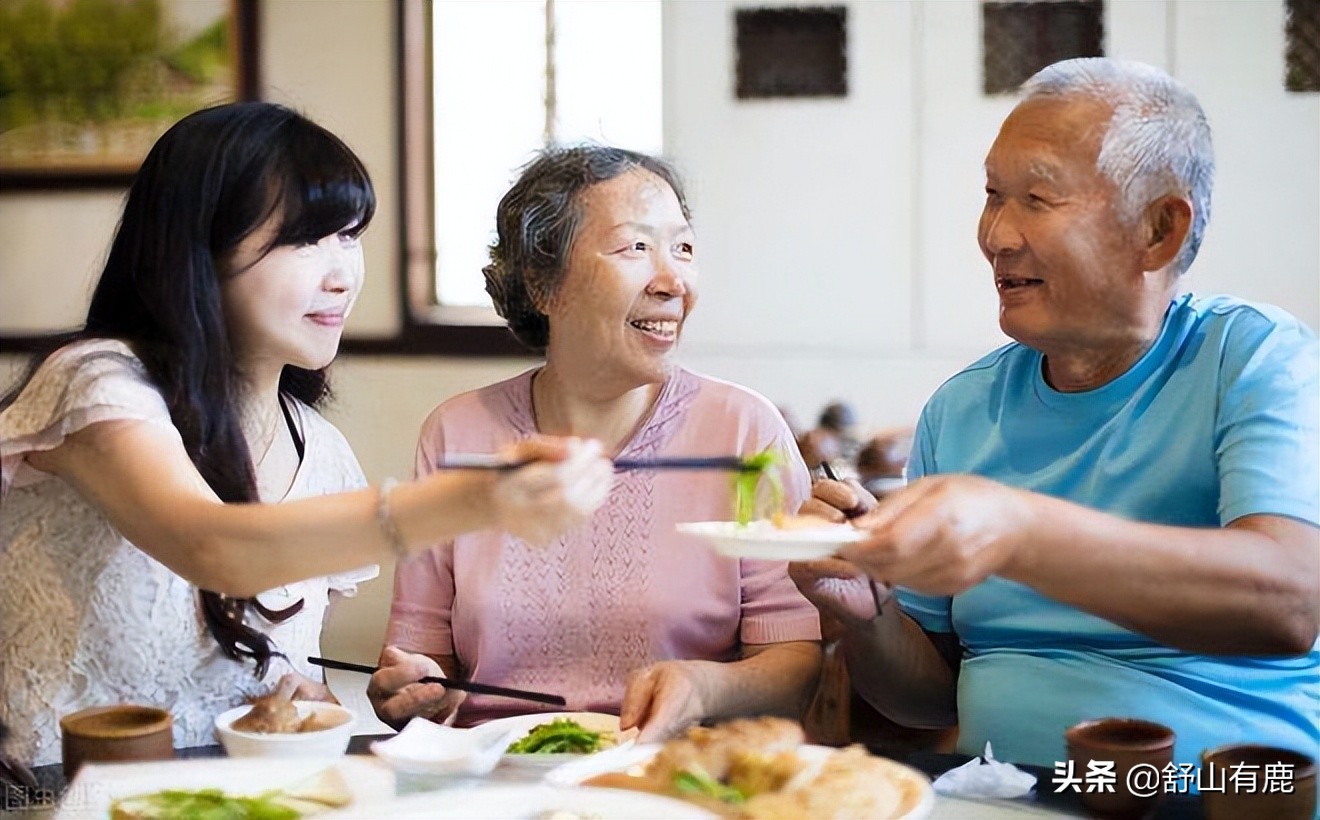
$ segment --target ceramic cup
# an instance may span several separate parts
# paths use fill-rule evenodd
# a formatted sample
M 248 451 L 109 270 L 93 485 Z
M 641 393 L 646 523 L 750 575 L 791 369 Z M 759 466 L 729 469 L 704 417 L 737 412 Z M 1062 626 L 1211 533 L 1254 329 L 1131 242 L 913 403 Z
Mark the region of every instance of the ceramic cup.
M 1084 785 L 1081 798 L 1084 807 L 1092 814 L 1109 818 L 1141 818 L 1153 811 L 1164 795 L 1160 773 L 1172 761 L 1175 736 L 1173 729 L 1145 720 L 1113 717 L 1082 722 L 1065 731 L 1067 754 L 1077 776 L 1086 777 L 1094 760 L 1102 770 L 1112 761 L 1113 790 L 1088 790 L 1091 784 Z M 1145 770 L 1130 778 L 1130 773 L 1135 769 Z M 1155 777 L 1149 778 L 1152 766 Z M 1153 779 L 1153 788 L 1146 787 Z
M 87 709 L 62 717 L 60 721 L 64 774 L 70 781 L 84 762 L 116 762 L 173 759 L 172 719 L 169 712 L 159 708 L 128 704 L 118 704 Z
M 1270 818 L 1274 820 L 1311 820 L 1316 810 L 1316 759 L 1297 751 L 1260 745 L 1239 744 L 1222 746 L 1202 752 L 1201 795 L 1205 815 L 1208 820 L 1233 820 L 1237 818 Z

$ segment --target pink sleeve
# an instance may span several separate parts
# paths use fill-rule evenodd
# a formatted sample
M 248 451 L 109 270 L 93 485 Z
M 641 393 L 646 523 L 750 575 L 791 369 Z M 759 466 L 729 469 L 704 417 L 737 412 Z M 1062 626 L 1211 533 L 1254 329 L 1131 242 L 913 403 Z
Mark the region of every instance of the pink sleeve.
M 740 640 L 746 644 L 762 644 L 801 640 L 819 640 L 821 636 L 818 611 L 800 594 L 787 574 L 786 562 L 743 559 L 740 563 L 742 603 L 741 607 Z M 786 425 L 776 416 L 772 421 L 777 429 L 769 446 L 780 453 L 784 467 L 781 472 L 786 509 L 796 511 L 810 495 L 810 479 L 808 471 Z
M 395 570 L 394 589 L 385 643 L 410 651 L 434 655 L 451 655 L 455 654 L 451 628 L 452 608 L 454 597 L 453 560 L 453 543 L 448 541 L 398 563 Z M 438 418 L 431 416 L 424 425 L 417 447 L 415 469 L 418 478 L 431 473 L 436 453 L 443 451 L 443 432 Z

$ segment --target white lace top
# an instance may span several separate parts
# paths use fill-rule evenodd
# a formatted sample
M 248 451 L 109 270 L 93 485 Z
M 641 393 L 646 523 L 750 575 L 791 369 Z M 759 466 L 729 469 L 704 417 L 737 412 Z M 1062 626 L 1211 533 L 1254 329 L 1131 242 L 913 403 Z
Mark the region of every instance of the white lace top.
M 116 341 L 88 341 L 68 346 L 47 360 L 14 403 L 0 414 L 0 719 L 13 730 L 8 751 L 19 760 L 41 766 L 61 759 L 58 717 L 94 705 L 129 702 L 166 707 L 173 713 L 176 747 L 213 744 L 213 716 L 268 688 L 291 667 L 318 681 L 321 673 L 305 659 L 319 652 L 319 637 L 331 590 L 351 596 L 359 582 L 375 577 L 377 567 L 291 584 L 258 596 L 267 608 L 282 609 L 302 597 L 306 606 L 297 614 L 277 626 L 250 612 L 248 624 L 268 634 L 288 659 L 273 658 L 265 680 L 255 679 L 252 664 L 228 660 L 205 629 L 196 588 L 124 539 L 99 512 L 67 484 L 26 464 L 26 454 L 58 447 L 65 436 L 96 422 L 127 418 L 173 428 L 165 402 L 128 346 Z M 367 482 L 343 435 L 309 406 L 291 402 L 307 448 L 285 500 L 357 489 Z

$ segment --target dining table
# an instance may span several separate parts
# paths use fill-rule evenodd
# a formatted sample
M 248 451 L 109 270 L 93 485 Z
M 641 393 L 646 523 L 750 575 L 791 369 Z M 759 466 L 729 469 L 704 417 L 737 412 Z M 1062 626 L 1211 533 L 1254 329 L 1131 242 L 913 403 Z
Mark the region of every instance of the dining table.
M 958 798 L 937 793 L 929 818 L 933 820 L 1012 820 L 1016 818 L 1087 817 L 1078 794 L 1070 791 L 1058 792 L 1052 782 L 1052 771 L 1042 767 L 1018 766 L 1037 777 L 1037 787 L 1028 799 L 996 800 Z M 56 805 L 68 786 L 60 764 L 37 767 L 32 772 L 38 783 L 38 789 L 20 789 L 0 783 L 6 791 L 4 802 L 0 802 L 0 814 L 8 812 L 27 820 L 41 820 L 55 816 Z M 505 785 L 538 782 L 545 772 L 501 765 L 487 775 L 458 782 L 428 781 L 424 778 L 401 776 L 397 780 L 396 795 L 434 790 L 438 800 L 457 801 L 468 799 L 462 792 L 480 784 Z M 934 779 L 945 772 L 972 760 L 970 756 L 953 753 L 917 752 L 908 755 L 901 761 Z M 1199 798 L 1194 795 L 1168 795 L 1151 816 L 1155 820 L 1190 820 L 1203 817 Z M 216 745 L 176 750 L 176 760 L 224 757 L 224 749 Z M 371 742 L 393 736 L 388 734 L 354 735 L 348 747 L 348 755 L 370 755 Z

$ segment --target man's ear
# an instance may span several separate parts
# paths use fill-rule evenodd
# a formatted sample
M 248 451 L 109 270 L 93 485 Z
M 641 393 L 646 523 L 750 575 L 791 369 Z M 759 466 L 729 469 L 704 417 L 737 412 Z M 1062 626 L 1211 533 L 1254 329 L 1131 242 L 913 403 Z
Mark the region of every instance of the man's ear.
M 1147 271 L 1161 270 L 1175 259 L 1190 229 L 1193 212 L 1191 203 L 1186 197 L 1167 195 L 1150 204 L 1143 215 L 1144 244 L 1143 257 L 1143 269 Z

